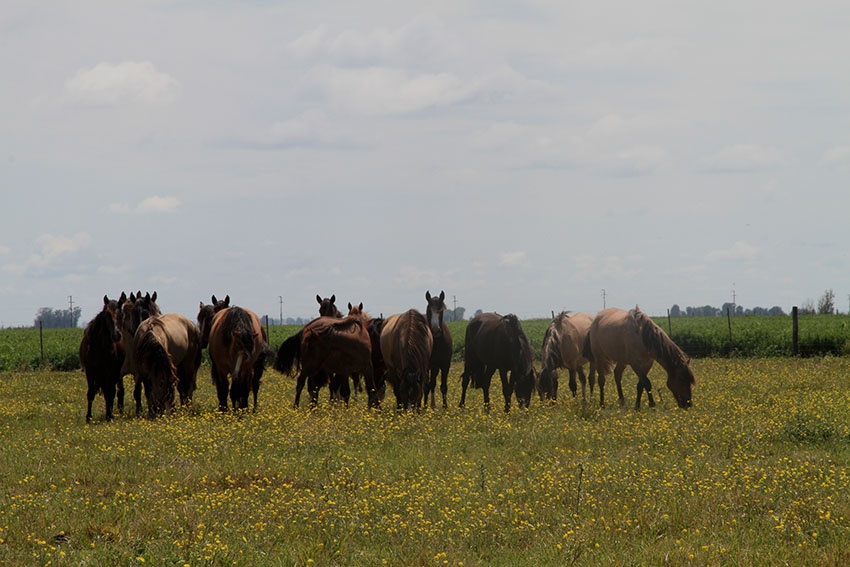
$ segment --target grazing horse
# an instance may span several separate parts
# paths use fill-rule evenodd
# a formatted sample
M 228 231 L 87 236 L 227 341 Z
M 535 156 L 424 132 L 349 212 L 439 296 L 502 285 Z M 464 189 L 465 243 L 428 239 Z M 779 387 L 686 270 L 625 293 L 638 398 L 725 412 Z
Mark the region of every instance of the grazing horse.
M 490 408 L 489 390 L 492 377 L 497 369 L 500 373 L 503 394 L 505 399 L 505 411 L 510 411 L 511 397 L 515 392 L 518 406 L 525 409 L 529 406 L 535 379 L 531 347 L 516 315 L 510 314 L 503 316 L 496 313 L 483 313 L 474 317 L 467 326 L 465 340 L 465 362 L 462 377 L 462 392 L 459 407 L 465 406 L 466 391 L 471 379 L 474 387 L 483 389 L 485 407 Z
M 381 349 L 387 369 L 387 379 L 393 388 L 396 398 L 398 409 L 421 408 L 423 396 L 429 380 L 429 368 L 433 343 L 433 338 L 426 317 L 413 308 L 403 313 L 387 317 L 383 325 L 380 338 Z
M 220 411 L 227 411 L 228 407 L 227 399 L 229 390 L 233 410 L 247 408 L 249 391 L 253 393 L 253 408 L 256 412 L 258 391 L 267 357 L 271 354 L 266 333 L 260 322 L 259 317 L 252 311 L 235 306 L 229 307 L 229 295 L 220 303 L 212 295 L 213 305 L 205 305 L 201 302 L 198 317 L 202 348 L 208 346 L 211 365 L 211 378 L 216 387 Z
M 574 398 L 577 393 L 576 375 L 581 381 L 583 399 L 586 399 L 586 388 L 587 378 L 584 368 L 588 362 L 583 353 L 586 336 L 593 320 L 591 315 L 584 313 L 571 314 L 565 311 L 559 314 L 550 324 L 545 333 L 542 348 L 542 369 L 538 376 L 537 387 L 541 402 L 545 399 L 557 400 L 558 382 L 557 369 L 566 368 L 569 372 L 569 386 Z M 593 367 L 590 373 L 590 388 L 592 393 L 594 385 Z
M 689 360 L 679 348 L 652 319 L 637 308 L 629 311 L 611 308 L 599 312 L 591 324 L 584 349 L 585 355 L 596 368 L 600 393 L 600 405 L 604 405 L 604 387 L 606 375 L 613 369 L 620 405 L 625 405 L 621 383 L 623 371 L 628 364 L 638 376 L 637 395 L 634 409 L 640 409 L 642 393 L 646 390 L 650 407 L 656 406 L 648 374 L 655 360 L 668 372 L 667 385 L 681 408 L 690 407 L 692 402 L 691 389 L 696 380 L 689 366 Z
M 447 378 L 451 363 L 452 355 L 452 338 L 448 327 L 444 322 L 444 313 L 447 309 L 444 290 L 436 297 L 432 297 L 427 290 L 425 295 L 427 303 L 426 316 L 433 338 L 433 346 L 430 359 L 429 368 L 430 376 L 426 385 L 425 398 L 427 405 L 429 396 L 431 408 L 435 408 L 435 395 L 437 374 L 441 373 L 441 382 L 440 387 L 442 396 L 443 408 L 447 408 Z
M 106 421 L 111 421 L 113 417 L 113 404 L 115 399 L 117 384 L 121 384 L 118 394 L 118 409 L 123 411 L 123 384 L 121 378 L 121 370 L 124 360 L 124 350 L 121 331 L 122 315 L 118 300 L 110 300 L 106 294 L 103 298 L 104 305 L 101 312 L 92 319 L 85 328 L 79 351 L 81 363 L 86 375 L 88 387 L 86 421 L 90 423 L 92 416 L 92 403 L 98 392 L 102 390 L 106 408 Z
M 136 372 L 135 379 L 137 385 L 143 382 L 148 401 L 148 410 L 151 417 L 164 413 L 169 415 L 174 405 L 174 390 L 176 386 L 180 396 L 181 406 L 190 402 L 196 386 L 196 379 L 202 353 L 200 333 L 197 327 L 183 315 L 172 313 L 148 318 L 140 324 L 134 338 L 136 357 L 135 368 Z M 136 396 L 136 412 L 140 414 L 141 406 L 140 396 Z M 136 388 L 134 395 L 141 390 Z
M 369 316 L 360 310 L 344 318 L 322 316 L 308 323 L 299 332 L 285 340 L 278 349 L 274 369 L 289 376 L 296 370 L 300 370 L 297 380 L 294 406 L 298 408 L 302 388 L 307 384 L 311 406 L 318 404 L 318 393 L 321 387 L 328 383 L 329 377 L 336 375 L 347 376 L 357 373 L 364 374 L 370 407 L 377 407 L 378 401 L 374 383 L 371 355 L 371 345 L 368 330 Z

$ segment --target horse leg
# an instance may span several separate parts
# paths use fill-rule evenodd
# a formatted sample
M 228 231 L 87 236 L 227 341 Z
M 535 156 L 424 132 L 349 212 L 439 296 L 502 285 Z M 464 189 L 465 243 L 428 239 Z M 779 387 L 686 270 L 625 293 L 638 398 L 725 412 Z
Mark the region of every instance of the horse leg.
M 294 403 L 294 407 L 297 408 L 299 407 L 301 393 L 304 387 L 307 377 L 303 368 L 298 377 L 296 387 L 296 391 Z
M 124 404 L 124 393 L 125 395 L 124 385 L 123 374 L 119 379 L 117 383 L 117 408 L 118 412 L 123 414 Z
M 228 404 L 227 400 L 228 394 L 228 380 L 226 374 L 222 376 L 219 370 L 212 364 L 211 371 L 213 381 L 216 387 L 220 411 L 224 412 L 228 411 Z
M 440 384 L 443 405 L 443 409 L 447 409 L 447 389 L 448 367 L 441 368 L 441 386 Z
M 466 393 L 470 380 L 470 376 L 466 371 L 462 375 L 462 391 L 459 406 L 462 409 L 465 405 L 465 401 Z
M 136 416 L 140 415 L 142 410 L 141 401 L 142 385 L 142 381 L 139 375 L 135 373 L 134 378 L 134 385 L 133 396 L 135 400 L 136 408 Z
M 500 369 L 499 371 L 502 384 L 502 389 L 505 401 L 505 412 L 509 412 L 511 404 L 511 400 L 513 393 L 513 385 L 509 379 L 508 375 L 508 371 Z M 513 372 L 511 372 L 510 378 L 513 379 Z
M 113 407 L 116 391 L 116 384 L 113 382 L 107 382 L 102 388 L 105 401 L 106 409 L 106 422 L 112 421 L 113 417 Z
M 653 394 L 651 381 L 646 373 L 638 374 L 639 379 L 639 383 L 638 387 L 639 389 L 638 400 L 638 404 L 636 404 L 636 409 L 639 409 L 640 392 L 641 382 L 646 393 L 648 401 L 650 407 L 655 407 L 656 405 Z
M 576 371 L 570 367 L 568 370 L 569 374 L 569 382 L 568 382 L 571 393 L 574 398 L 577 396 L 577 392 Z M 555 394 L 557 391 L 557 382 L 555 382 Z M 556 398 L 556 394 L 554 397 Z
M 350 383 L 348 375 L 343 375 L 338 378 L 338 394 L 341 400 L 344 402 L 345 406 L 348 406 L 351 394 L 351 390 Z
M 575 372 L 576 372 L 581 383 L 582 391 L 582 396 L 583 400 L 586 400 L 586 385 L 587 379 L 584 370 L 583 366 L 579 366 Z M 575 393 L 574 396 L 575 398 Z
M 622 389 L 622 377 L 625 366 L 623 365 L 617 365 L 614 370 L 614 376 L 615 382 L 617 389 L 619 401 L 620 406 L 624 408 L 625 400 Z
M 92 405 L 95 398 L 99 389 L 92 380 L 88 380 L 87 405 L 86 422 L 90 424 L 92 417 Z
M 436 409 L 436 394 L 437 376 L 440 370 L 439 368 L 435 367 L 428 370 L 429 374 L 425 387 L 425 406 L 429 401 L 428 399 L 430 395 L 430 405 L 431 409 Z
M 600 400 L 600 407 L 604 407 L 604 387 L 606 379 L 606 375 L 602 372 L 598 370 L 598 380 Z

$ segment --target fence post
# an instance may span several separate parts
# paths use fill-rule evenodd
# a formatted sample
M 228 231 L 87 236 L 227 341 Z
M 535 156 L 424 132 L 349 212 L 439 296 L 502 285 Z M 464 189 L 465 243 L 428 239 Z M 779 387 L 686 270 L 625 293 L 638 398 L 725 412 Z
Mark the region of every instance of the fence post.
M 731 355 L 733 348 L 732 324 L 731 321 L 731 309 L 727 306 L 727 317 L 729 336 L 729 349 Z
M 269 320 L 269 316 L 267 315 L 265 315 L 266 331 L 266 336 L 269 337 L 269 341 L 270 339 Z
M 44 353 L 43 330 L 43 324 L 42 320 L 39 320 L 39 329 L 40 345 L 41 365 L 44 366 Z
M 672 339 L 672 326 L 670 309 L 668 307 L 667 311 L 668 329 L 668 337 L 669 335 Z
M 792 356 L 795 357 L 799 355 L 799 346 L 798 342 L 799 338 L 798 317 L 798 307 L 793 305 L 792 310 Z

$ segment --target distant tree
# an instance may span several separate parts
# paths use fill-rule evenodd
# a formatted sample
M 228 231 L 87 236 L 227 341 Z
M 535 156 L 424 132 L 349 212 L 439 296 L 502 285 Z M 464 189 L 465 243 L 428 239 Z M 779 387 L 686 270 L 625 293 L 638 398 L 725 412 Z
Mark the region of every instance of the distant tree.
M 39 321 L 44 328 L 58 328 L 77 327 L 81 315 L 81 308 L 77 307 L 70 309 L 55 309 L 44 307 L 37 311 L 34 321 L 34 326 L 39 327 Z
M 464 320 L 465 311 L 465 307 L 458 307 L 453 310 L 452 320 L 455 321 L 460 321 Z
M 681 308 L 680 308 L 678 304 L 674 304 L 670 309 L 670 316 L 673 317 L 678 317 L 682 316 Z
M 772 306 L 768 311 L 768 315 L 774 316 L 781 315 L 786 315 L 782 308 L 778 306 Z
M 482 314 L 484 312 L 480 309 L 477 309 L 474 314 L 474 317 L 476 317 Z
M 835 292 L 831 289 L 827 289 L 823 294 L 818 301 L 817 308 L 817 314 L 834 314 L 835 310 Z
M 806 299 L 801 305 L 798 310 L 798 314 L 803 315 L 814 315 L 816 312 L 814 303 L 812 299 Z

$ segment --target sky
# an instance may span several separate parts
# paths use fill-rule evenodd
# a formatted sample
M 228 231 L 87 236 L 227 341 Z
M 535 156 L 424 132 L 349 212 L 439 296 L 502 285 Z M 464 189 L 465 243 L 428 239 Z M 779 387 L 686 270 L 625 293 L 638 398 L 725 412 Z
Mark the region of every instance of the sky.
M 565 309 L 593 313 L 607 305 L 664 314 L 670 306 L 737 305 L 792 308 L 834 289 L 838 310 L 849 310 L 848 219 L 850 212 L 850 5 L 842 1 L 527 1 L 241 1 L 175 0 L 52 2 L 5 0 L 0 15 L 0 326 L 31 325 L 39 308 L 81 307 L 83 323 L 98 314 L 104 297 L 132 291 L 157 291 L 161 309 L 195 318 L 199 302 L 230 294 L 232 303 L 275 317 L 311 317 L 317 313 L 316 295 L 336 295 L 338 304 L 361 303 L 373 315 L 425 308 L 425 292 L 445 292 L 451 305 L 537 318 Z

